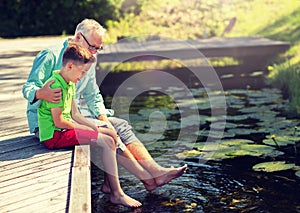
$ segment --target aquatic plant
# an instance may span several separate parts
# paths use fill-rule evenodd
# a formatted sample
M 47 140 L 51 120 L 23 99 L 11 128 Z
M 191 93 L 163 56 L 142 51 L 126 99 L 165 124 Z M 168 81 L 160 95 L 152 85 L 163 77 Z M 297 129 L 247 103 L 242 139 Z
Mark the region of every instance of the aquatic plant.
M 279 147 L 278 143 L 276 141 L 276 137 L 273 133 L 273 135 L 271 135 L 271 138 L 274 142 L 277 147 Z
M 200 142 L 195 144 L 195 149 L 193 150 L 185 151 L 178 154 L 177 153 L 177 157 L 183 159 L 187 158 L 200 157 L 204 158 L 208 160 L 221 160 L 225 159 L 238 157 L 243 156 L 257 156 L 255 157 L 264 156 L 270 156 L 275 157 L 283 154 L 283 152 L 277 150 L 271 146 L 259 144 L 255 144 L 253 141 L 245 139 L 232 139 L 230 140 L 223 140 L 218 143 L 210 143 Z
M 283 146 L 292 145 L 293 145 L 299 141 L 300 141 L 300 136 L 298 135 L 288 135 L 285 133 L 287 132 L 283 132 L 283 134 L 286 134 L 286 135 L 276 136 L 273 133 L 271 136 L 267 136 L 267 138 L 263 140 L 263 143 L 267 145 L 273 145 L 275 142 L 276 147 L 278 148 Z
M 298 168 L 292 163 L 287 163 L 284 161 L 274 161 L 270 162 L 265 162 L 257 164 L 252 167 L 253 170 L 257 171 L 272 172 L 286 170 L 292 169 L 294 168 Z

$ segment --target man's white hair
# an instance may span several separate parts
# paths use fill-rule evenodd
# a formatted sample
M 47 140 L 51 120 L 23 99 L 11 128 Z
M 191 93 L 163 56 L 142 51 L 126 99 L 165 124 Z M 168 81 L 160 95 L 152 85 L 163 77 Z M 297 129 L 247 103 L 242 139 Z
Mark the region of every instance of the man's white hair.
M 89 35 L 93 30 L 97 30 L 96 31 L 99 35 L 103 37 L 105 33 L 106 30 L 96 21 L 93 19 L 84 19 L 83 21 L 78 24 L 75 31 L 75 35 L 80 32 L 84 34 L 85 35 Z

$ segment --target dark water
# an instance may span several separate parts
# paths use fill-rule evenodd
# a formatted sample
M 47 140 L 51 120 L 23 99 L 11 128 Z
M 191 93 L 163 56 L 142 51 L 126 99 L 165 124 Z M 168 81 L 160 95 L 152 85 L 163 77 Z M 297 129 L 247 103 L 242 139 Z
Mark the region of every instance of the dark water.
M 195 142 L 207 141 L 207 131 L 211 125 L 212 119 L 200 120 L 198 125 L 192 121 L 190 125 L 177 127 L 175 121 L 180 124 L 183 114 L 191 120 L 188 104 L 176 105 L 176 101 L 163 93 L 152 93 L 142 94 L 134 99 L 129 105 L 121 103 L 127 101 L 126 96 L 117 101 L 119 108 L 116 113 L 121 117 L 128 112 L 130 122 L 144 141 L 146 147 L 158 163 L 164 166 L 177 166 L 188 163 L 188 170 L 186 174 L 164 186 L 157 189 L 150 193 L 146 191 L 139 180 L 120 168 L 120 179 L 123 190 L 129 195 L 143 203 L 143 208 L 133 209 L 112 205 L 109 201 L 109 197 L 101 192 L 100 188 L 103 181 L 103 172 L 94 165 L 92 169 L 92 196 L 93 212 L 300 212 L 300 178 L 295 176 L 295 170 L 288 170 L 273 172 L 257 172 L 251 169 L 255 164 L 267 161 L 284 160 L 299 166 L 299 151 L 300 147 L 291 145 L 280 148 L 283 154 L 279 156 L 256 157 L 250 156 L 241 156 L 229 159 L 204 161 L 201 157 L 191 157 L 184 159 L 177 158 L 175 151 L 171 152 L 182 128 L 186 129 L 184 138 L 194 140 L 193 134 L 197 135 Z M 225 128 L 222 139 L 230 138 L 249 139 L 259 144 L 270 134 L 292 128 L 299 123 L 296 118 L 290 118 L 286 112 L 287 102 L 283 100 L 279 91 L 266 89 L 259 91 L 233 90 L 225 91 L 227 111 L 227 123 L 235 123 L 235 127 Z M 163 115 L 168 125 L 162 133 L 151 127 L 149 115 L 153 117 L 160 117 L 144 109 L 152 109 L 159 110 Z M 197 106 L 203 106 L 207 97 L 202 90 L 194 90 L 194 99 L 199 100 Z M 203 107 L 198 108 L 200 116 L 211 117 L 211 109 Z M 188 100 L 183 91 L 174 92 L 174 97 L 179 97 L 183 100 Z M 258 107 L 251 115 L 240 109 L 252 109 Z M 263 106 L 269 109 L 262 112 L 263 116 L 258 113 Z M 107 97 L 105 102 L 109 103 L 113 102 L 112 98 Z M 146 138 L 157 133 L 158 137 Z M 129 106 L 129 109 L 125 109 L 121 106 Z M 247 114 L 244 119 L 239 117 Z M 285 126 L 280 125 L 287 122 Z M 199 131 L 194 132 L 197 127 Z M 248 132 L 244 130 L 254 130 Z

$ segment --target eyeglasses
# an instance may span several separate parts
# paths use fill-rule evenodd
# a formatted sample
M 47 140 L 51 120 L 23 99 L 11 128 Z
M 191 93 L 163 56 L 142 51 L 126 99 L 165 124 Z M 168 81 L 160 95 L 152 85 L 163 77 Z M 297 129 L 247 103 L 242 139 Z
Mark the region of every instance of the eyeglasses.
M 103 50 L 103 46 L 97 47 L 93 45 L 90 44 L 84 35 L 80 32 L 81 36 L 83 37 L 85 41 L 88 45 L 89 47 L 87 48 L 91 51 L 99 51 Z

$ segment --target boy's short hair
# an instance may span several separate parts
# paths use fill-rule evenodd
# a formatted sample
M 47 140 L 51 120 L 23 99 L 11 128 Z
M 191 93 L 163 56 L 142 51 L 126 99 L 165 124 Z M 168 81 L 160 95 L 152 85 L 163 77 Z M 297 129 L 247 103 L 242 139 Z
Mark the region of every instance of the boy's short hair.
M 78 45 L 77 44 L 73 42 L 69 42 L 69 44 L 65 51 L 64 52 L 62 61 L 64 66 L 70 61 L 71 61 L 77 64 L 84 64 L 91 63 L 95 62 L 95 58 L 91 52 L 87 49 Z

